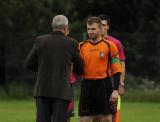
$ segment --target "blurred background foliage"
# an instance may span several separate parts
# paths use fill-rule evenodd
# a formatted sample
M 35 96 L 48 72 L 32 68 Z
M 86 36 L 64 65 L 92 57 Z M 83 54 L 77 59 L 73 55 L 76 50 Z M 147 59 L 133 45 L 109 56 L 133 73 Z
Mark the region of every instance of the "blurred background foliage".
M 23 64 L 26 57 L 33 43 L 34 38 L 40 35 L 49 33 L 52 31 L 51 24 L 53 16 L 58 14 L 62 14 L 66 15 L 69 19 L 70 27 L 70 35 L 80 41 L 84 40 L 87 36 L 85 26 L 85 22 L 88 16 L 96 16 L 103 13 L 109 15 L 111 19 L 110 34 L 122 41 L 127 58 L 126 65 L 127 76 L 126 78 L 127 88 L 131 91 L 136 88 L 139 89 L 147 89 L 151 91 L 156 88 L 160 90 L 159 86 L 160 82 L 160 40 L 160 2 L 151 0 L 131 0 L 133 1 L 123 0 L 119 1 L 113 0 L 103 0 L 99 1 L 95 0 L 63 0 L 65 1 L 57 0 L 1 0 L 0 5 L 0 83 L 2 87 L 7 94 L 11 94 L 11 83 L 14 88 L 15 81 L 18 84 L 23 84 L 23 86 L 32 90 L 35 83 L 35 74 L 32 73 L 23 69 Z

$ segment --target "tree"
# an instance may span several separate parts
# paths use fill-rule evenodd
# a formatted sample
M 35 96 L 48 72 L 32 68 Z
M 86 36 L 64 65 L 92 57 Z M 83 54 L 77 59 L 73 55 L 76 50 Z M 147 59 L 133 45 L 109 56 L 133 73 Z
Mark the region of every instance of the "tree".
M 52 17 L 57 14 L 63 14 L 67 16 L 70 20 L 70 24 L 71 32 L 82 33 L 84 34 L 86 26 L 85 21 L 88 16 L 96 16 L 100 14 L 104 13 L 109 15 L 111 19 L 111 28 L 110 33 L 116 36 L 121 39 L 125 47 L 127 54 L 127 58 L 129 70 L 133 74 L 137 75 L 137 73 L 144 76 L 150 76 L 152 77 L 159 72 L 156 66 L 160 66 L 158 62 L 160 58 L 159 54 L 160 54 L 158 45 L 160 37 L 157 35 L 160 31 L 160 2 L 156 1 L 148 0 L 134 0 L 130 1 L 124 0 L 119 1 L 115 0 L 103 0 L 99 1 L 95 0 L 87 0 L 89 1 L 81 0 L 82 1 L 74 0 L 66 0 L 63 2 L 60 0 L 1 0 L 0 5 L 0 21 L 1 25 L 0 34 L 0 48 L 1 46 L 0 54 L 2 54 L 0 58 L 2 59 L 0 62 L 2 66 L 5 66 L 5 70 L 0 69 L 6 73 L 5 75 L 7 80 L 18 80 L 21 75 L 23 62 L 32 44 L 35 37 L 52 31 L 51 26 Z M 138 72 L 136 68 L 142 67 L 141 70 L 145 68 L 148 65 L 149 71 L 144 70 L 144 72 Z M 147 60 L 144 64 L 143 59 Z M 157 65 L 152 66 L 153 62 Z M 138 62 L 135 64 L 134 62 Z

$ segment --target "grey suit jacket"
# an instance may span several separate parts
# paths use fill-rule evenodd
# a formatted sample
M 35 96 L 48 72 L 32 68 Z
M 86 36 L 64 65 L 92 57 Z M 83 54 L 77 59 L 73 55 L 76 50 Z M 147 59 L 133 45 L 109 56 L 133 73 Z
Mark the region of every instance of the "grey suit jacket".
M 70 76 L 71 70 L 71 66 L 72 62 L 74 66 L 74 70 L 78 75 L 82 75 L 83 73 L 83 61 L 78 51 L 77 52 L 78 42 L 70 38 L 65 36 L 62 32 L 56 31 L 52 33 L 47 35 L 41 36 L 36 38 L 35 42 L 26 60 L 25 65 L 27 67 L 37 72 L 37 81 L 36 83 L 34 96 L 36 97 L 40 96 L 43 97 L 60 98 L 58 99 L 70 100 L 71 98 L 71 87 L 69 83 L 68 82 Z

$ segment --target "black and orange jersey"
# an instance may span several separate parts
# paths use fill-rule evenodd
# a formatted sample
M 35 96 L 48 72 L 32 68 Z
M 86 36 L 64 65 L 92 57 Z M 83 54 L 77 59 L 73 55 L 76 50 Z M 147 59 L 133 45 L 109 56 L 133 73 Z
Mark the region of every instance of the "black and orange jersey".
M 109 76 L 110 77 L 116 73 L 121 72 L 121 66 L 118 54 L 118 51 L 115 45 L 111 42 L 105 39 L 102 39 L 102 40 L 96 43 L 93 43 L 90 41 L 89 40 L 82 42 L 79 43 L 79 47 L 80 53 L 84 61 L 85 65 L 84 69 L 84 73 L 83 78 L 86 79 L 99 79 L 104 78 Z

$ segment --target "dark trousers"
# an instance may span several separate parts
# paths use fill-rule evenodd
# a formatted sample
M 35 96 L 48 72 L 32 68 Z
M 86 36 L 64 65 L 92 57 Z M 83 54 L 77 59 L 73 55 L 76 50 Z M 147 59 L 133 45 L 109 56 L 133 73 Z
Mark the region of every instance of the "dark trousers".
M 69 103 L 70 102 L 62 99 L 53 98 L 41 97 L 37 97 L 36 100 L 37 113 L 37 117 L 36 122 L 67 122 L 67 111 Z

